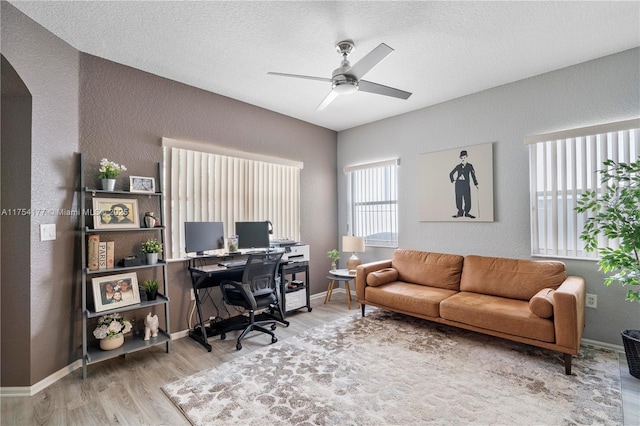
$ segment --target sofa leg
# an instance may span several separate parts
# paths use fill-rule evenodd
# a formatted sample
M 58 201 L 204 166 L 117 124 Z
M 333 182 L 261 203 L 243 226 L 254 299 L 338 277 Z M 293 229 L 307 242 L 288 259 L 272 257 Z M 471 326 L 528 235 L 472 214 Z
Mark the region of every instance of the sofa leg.
M 362 303 L 361 306 L 362 317 L 366 316 L 365 315 L 365 305 L 366 304 Z
M 565 352 L 564 357 L 565 375 L 571 375 L 571 369 L 572 359 L 572 355 L 570 354 L 566 354 Z

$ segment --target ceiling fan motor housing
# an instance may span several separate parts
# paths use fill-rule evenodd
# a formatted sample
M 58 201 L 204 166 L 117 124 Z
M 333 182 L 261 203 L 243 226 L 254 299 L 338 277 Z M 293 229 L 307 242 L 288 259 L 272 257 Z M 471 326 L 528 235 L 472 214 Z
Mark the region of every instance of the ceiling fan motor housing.
M 350 53 L 352 53 L 355 48 L 355 44 L 349 40 L 345 40 L 336 44 L 336 49 L 343 57 L 343 59 L 340 67 L 334 70 L 332 74 L 332 90 L 337 93 L 342 94 L 351 94 L 358 90 L 358 80 L 352 75 L 348 73 L 351 68 L 350 63 L 347 58 Z
M 349 94 L 353 93 L 358 90 L 358 81 L 353 77 L 349 75 L 345 74 L 335 74 L 335 71 L 332 80 L 332 90 L 340 94 Z

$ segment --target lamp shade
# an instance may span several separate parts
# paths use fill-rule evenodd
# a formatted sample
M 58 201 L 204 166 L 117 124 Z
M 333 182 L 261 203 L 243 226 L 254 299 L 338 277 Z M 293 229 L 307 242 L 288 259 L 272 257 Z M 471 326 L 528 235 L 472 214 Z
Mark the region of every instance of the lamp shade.
M 345 252 L 357 253 L 365 251 L 365 245 L 363 237 L 353 236 L 342 236 L 342 251 Z

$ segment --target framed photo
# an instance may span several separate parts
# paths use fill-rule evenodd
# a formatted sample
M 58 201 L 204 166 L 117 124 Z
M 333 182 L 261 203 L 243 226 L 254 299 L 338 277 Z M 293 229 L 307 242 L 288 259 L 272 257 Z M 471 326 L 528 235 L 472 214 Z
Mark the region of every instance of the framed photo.
M 130 192 L 141 193 L 155 193 L 155 178 L 151 177 L 133 176 L 129 176 L 129 184 Z
M 421 154 L 419 159 L 420 163 L 419 189 L 420 193 L 420 202 L 419 221 L 479 222 L 494 222 L 493 189 L 493 143 L 489 143 L 467 146 L 443 151 Z
M 93 211 L 94 229 L 109 229 L 132 228 L 140 228 L 139 220 L 138 200 L 134 199 L 102 198 L 93 198 Z
M 92 286 L 94 299 L 95 311 L 100 312 L 140 303 L 140 298 L 137 274 L 134 272 L 130 273 L 122 274 L 98 277 L 92 279 Z

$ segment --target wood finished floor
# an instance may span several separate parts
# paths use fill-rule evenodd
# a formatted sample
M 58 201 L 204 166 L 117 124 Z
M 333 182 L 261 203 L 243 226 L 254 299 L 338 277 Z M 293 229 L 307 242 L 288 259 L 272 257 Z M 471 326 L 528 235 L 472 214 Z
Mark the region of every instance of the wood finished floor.
M 221 341 L 218 336 L 211 339 L 213 349 L 210 353 L 190 338 L 180 338 L 171 343 L 171 354 L 164 353 L 164 345 L 129 354 L 124 358 L 117 358 L 90 365 L 88 369 L 88 379 L 82 380 L 80 368 L 32 397 L 2 397 L 0 425 L 188 425 L 187 421 L 159 388 L 165 384 L 205 369 L 213 367 L 269 345 L 270 337 L 257 333 L 244 340 L 243 349 L 238 352 L 235 348 L 235 332 L 227 334 L 227 340 Z M 345 294 L 338 293 L 324 306 L 322 298 L 312 300 L 313 311 L 309 313 L 304 309 L 290 316 L 291 327 L 278 327 L 276 333 L 280 341 L 309 329 L 359 311 L 355 302 L 349 312 L 346 307 Z M 640 425 L 640 381 L 629 375 L 623 354 L 620 363 L 625 421 L 625 425 Z

